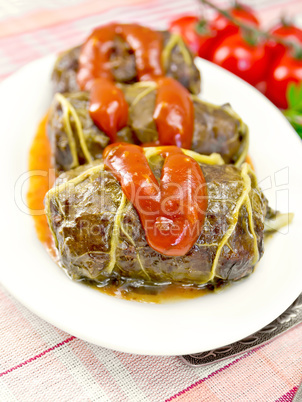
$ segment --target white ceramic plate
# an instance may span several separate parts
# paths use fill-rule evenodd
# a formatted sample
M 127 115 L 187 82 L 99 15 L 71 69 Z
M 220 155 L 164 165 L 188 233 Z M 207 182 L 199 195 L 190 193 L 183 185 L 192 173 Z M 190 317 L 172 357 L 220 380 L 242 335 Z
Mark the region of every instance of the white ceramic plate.
M 50 76 L 54 60 L 54 55 L 31 63 L 5 81 L 0 88 L 0 102 L 2 150 L 1 155 L 1 195 L 0 199 L 1 223 L 1 245 L 0 280 L 11 293 L 33 312 L 54 325 L 78 337 L 96 344 L 121 351 L 142 354 L 175 355 L 199 352 L 225 345 L 245 337 L 269 323 L 285 310 L 302 291 L 302 269 L 300 256 L 301 236 L 302 143 L 281 113 L 264 97 L 249 85 L 222 69 L 205 61 L 197 60 L 202 73 L 204 99 L 217 104 L 229 102 L 250 127 L 251 141 L 250 150 L 260 182 L 271 189 L 266 191 L 272 207 L 295 212 L 295 219 L 289 229 L 275 235 L 267 245 L 265 254 L 253 275 L 217 294 L 211 294 L 201 298 L 159 305 L 132 302 L 108 296 L 83 285 L 71 281 L 53 262 L 37 239 L 33 226 L 32 218 L 26 213 L 26 206 L 22 200 L 26 191 L 28 151 L 39 121 L 47 110 L 51 100 L 51 89 Z

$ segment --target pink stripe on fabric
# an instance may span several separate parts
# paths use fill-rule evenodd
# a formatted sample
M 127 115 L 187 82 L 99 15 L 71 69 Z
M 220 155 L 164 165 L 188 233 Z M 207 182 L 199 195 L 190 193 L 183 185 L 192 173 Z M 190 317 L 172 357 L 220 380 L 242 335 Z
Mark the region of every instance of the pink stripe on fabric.
M 79 341 L 70 345 L 70 349 L 88 371 L 93 376 L 95 380 L 108 394 L 112 393 L 112 388 L 114 388 L 117 399 L 122 401 L 126 400 L 126 396 L 123 390 L 118 383 L 112 374 L 110 373 L 102 362 L 94 353 L 89 344 L 82 341 L 78 340 Z
M 11 372 L 28 364 L 34 361 L 48 353 L 68 343 L 77 338 L 74 336 L 72 336 L 46 350 L 35 356 L 11 368 L 1 373 L 0 372 L 0 377 L 1 377 Z
M 105 12 L 109 10 L 113 7 L 120 7 L 124 5 L 123 0 L 112 0 L 110 4 L 105 4 L 97 0 L 95 1 L 90 1 L 79 4 L 77 6 L 65 7 L 56 10 L 38 9 L 30 13 L 27 13 L 21 17 L 11 18 L 8 20 L 1 23 L 0 37 L 5 37 L 17 34 L 21 34 L 27 32 L 31 32 L 40 29 L 67 22 L 75 21 L 83 16 L 88 17 L 95 14 L 100 11 Z M 154 1 L 152 0 L 128 0 L 127 5 L 130 7 L 138 4 L 142 4 L 146 1 Z
M 293 386 L 293 382 L 292 384 L 291 379 L 288 378 L 287 373 L 282 372 L 282 370 L 278 369 L 278 367 L 276 364 L 275 360 L 271 358 L 271 355 L 266 355 L 266 353 L 262 351 L 259 352 L 259 357 L 261 356 L 262 361 L 266 363 L 267 365 L 268 370 L 269 370 L 272 372 L 278 372 L 278 375 L 286 385 L 286 388 L 284 389 L 287 389 Z
M 0 291 L 0 340 L 1 338 L 0 347 L 0 367 L 13 367 L 20 361 L 26 360 L 30 356 L 35 355 L 37 350 L 43 350 L 48 349 L 49 345 L 40 334 L 35 331 L 30 321 L 23 315 L 15 301 L 4 292 Z M 16 353 L 11 353 L 11 351 L 7 344 L 11 342 L 19 346 L 18 357 Z M 24 342 L 24 333 L 31 333 L 32 337 L 31 342 Z
M 165 358 L 158 356 L 147 356 L 132 354 L 128 354 L 117 351 L 112 351 L 128 371 L 131 372 L 132 379 L 137 383 L 141 383 L 140 388 L 152 399 L 152 391 L 150 391 L 150 383 L 152 384 L 155 378 L 165 378 L 168 383 L 169 381 L 171 388 L 174 381 L 170 376 L 177 375 L 177 370 L 171 367 L 171 359 Z M 185 377 L 185 381 L 181 384 L 184 386 L 189 383 L 196 379 L 191 376 Z M 147 372 L 148 379 L 142 382 L 141 379 L 143 374 Z M 179 385 L 171 389 L 176 391 L 181 386 Z M 155 366 L 156 368 L 156 376 L 153 372 Z M 163 398 L 172 393 L 168 392 Z
M 198 385 L 202 383 L 223 371 L 231 367 L 235 364 L 249 356 L 255 352 L 266 346 L 267 344 L 258 347 L 250 351 L 231 362 L 225 366 L 224 366 L 213 372 L 206 377 L 203 378 L 192 384 L 188 387 L 169 398 L 165 400 L 165 402 L 169 402 L 178 397 L 184 394 L 194 388 Z
M 296 386 L 289 391 L 278 399 L 276 402 L 291 402 L 293 399 L 298 389 L 298 387 Z

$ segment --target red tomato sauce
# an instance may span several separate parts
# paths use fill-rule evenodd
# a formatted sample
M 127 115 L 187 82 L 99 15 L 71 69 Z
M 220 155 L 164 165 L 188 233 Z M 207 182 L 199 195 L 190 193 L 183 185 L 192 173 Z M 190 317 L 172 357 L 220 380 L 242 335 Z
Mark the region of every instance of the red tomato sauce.
M 159 138 L 155 143 L 144 144 L 144 146 L 175 145 L 181 148 L 190 149 L 194 130 L 194 106 L 189 92 L 178 82 L 172 78 L 168 77 L 163 77 L 157 81 L 157 92 L 156 103 L 153 117 L 157 127 Z M 117 138 L 117 132 L 127 125 L 128 117 L 128 105 L 121 89 L 117 87 L 114 83 L 106 79 L 98 78 L 93 83 L 91 88 L 89 112 L 92 119 L 97 126 L 109 136 L 111 143 L 116 142 Z
M 110 67 L 110 56 L 113 50 L 115 36 L 120 35 L 128 44 L 135 56 L 137 75 L 139 81 L 154 80 L 158 81 L 158 90 L 154 117 L 159 133 L 159 145 L 175 145 L 189 149 L 191 145 L 194 127 L 194 107 L 189 93 L 182 85 L 172 78 L 165 77 L 161 61 L 163 46 L 163 39 L 161 34 L 149 28 L 134 24 L 120 24 L 112 23 L 95 29 L 83 45 L 81 49 L 77 79 L 81 90 L 91 90 L 90 109 L 90 116 L 98 127 L 107 134 L 111 141 L 115 143 L 117 131 L 127 125 L 128 115 L 128 107 L 123 92 L 115 86 L 113 77 Z
M 51 153 L 50 144 L 46 132 L 47 119 L 47 114 L 40 123 L 29 153 L 29 170 L 38 170 L 44 173 L 31 176 L 29 180 L 29 190 L 27 196 L 28 207 L 32 212 L 32 216 L 34 220 L 35 228 L 39 239 L 54 258 L 56 252 L 52 235 L 50 231 L 45 213 L 43 213 L 44 207 L 44 198 L 46 193 L 53 185 L 55 178 L 54 171 L 51 164 Z
M 113 82 L 103 78 L 99 78 L 94 81 L 91 89 L 90 98 L 89 112 L 92 119 L 97 126 L 107 134 L 111 142 L 115 142 L 117 139 L 117 132 L 127 125 L 128 117 L 128 106 L 123 93 Z
M 110 23 L 94 30 L 85 42 L 82 47 L 79 60 L 79 70 L 77 76 L 78 84 L 82 90 L 89 90 L 94 80 L 101 77 L 110 80 L 114 80 L 110 68 L 110 56 L 113 50 L 114 41 L 115 35 L 120 35 L 128 44 L 134 53 L 135 57 L 137 74 L 139 81 L 153 80 L 164 75 L 161 62 L 161 58 L 163 47 L 163 39 L 161 34 L 149 28 L 141 26 L 137 24 L 122 24 Z
M 164 75 L 163 66 L 162 68 L 161 58 L 163 47 L 163 38 L 161 34 L 147 27 L 145 27 L 135 24 L 121 24 L 116 27 L 116 32 L 122 36 L 134 52 L 136 61 L 136 67 L 139 81 L 144 81 L 153 80 Z
M 194 106 L 189 91 L 173 78 L 165 77 L 158 81 L 158 87 L 155 110 L 153 116 L 156 123 L 159 135 L 159 145 L 175 145 L 182 148 L 189 149 L 191 148 L 194 126 Z
M 104 160 L 106 168 L 110 170 L 120 183 L 124 194 L 132 202 L 138 213 L 145 232 L 148 244 L 159 253 L 169 256 L 183 256 L 191 249 L 201 232 L 207 207 L 207 192 L 205 179 L 198 163 L 192 158 L 184 154 L 181 149 L 174 146 L 161 147 L 161 154 L 165 159 L 159 185 L 140 146 L 129 144 L 111 144 L 104 151 Z

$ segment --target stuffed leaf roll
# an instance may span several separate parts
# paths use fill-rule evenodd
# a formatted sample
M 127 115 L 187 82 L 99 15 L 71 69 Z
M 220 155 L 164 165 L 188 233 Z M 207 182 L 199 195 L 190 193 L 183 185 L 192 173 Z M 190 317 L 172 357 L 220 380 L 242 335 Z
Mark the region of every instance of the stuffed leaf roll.
M 45 207 L 50 227 L 54 237 L 61 265 L 73 279 L 91 281 L 97 284 L 107 284 L 112 281 L 123 280 L 131 281 L 138 287 L 148 283 L 155 286 L 163 284 L 176 284 L 198 286 L 220 280 L 227 282 L 237 280 L 250 274 L 263 253 L 264 222 L 267 208 L 267 201 L 258 187 L 256 177 L 248 164 L 243 164 L 240 168 L 230 165 L 224 165 L 220 155 L 203 156 L 187 150 L 182 151 L 200 164 L 207 185 L 208 203 L 203 228 L 199 237 L 188 253 L 182 256 L 174 257 L 163 255 L 150 247 L 146 240 L 145 233 L 136 210 L 124 194 L 119 183 L 110 171 L 104 169 L 103 160 L 96 160 L 91 165 L 81 166 L 60 176 L 56 186 L 46 194 Z M 163 161 L 159 148 L 145 148 L 145 153 L 150 167 L 157 180 L 160 180 Z
M 103 149 L 109 144 L 109 137 L 93 123 L 89 113 L 89 92 L 77 92 L 69 94 L 56 94 L 50 110 L 48 124 L 48 133 L 53 153 L 54 165 L 58 171 L 65 171 L 85 163 L 89 163 L 93 160 L 101 157 Z M 238 166 L 245 161 L 248 148 L 248 129 L 245 124 L 229 105 L 218 106 L 207 103 L 193 96 L 194 116 L 194 128 L 191 146 L 192 151 L 208 155 L 214 152 L 220 154 L 226 163 L 232 163 Z M 153 117 L 155 106 L 157 89 L 155 83 L 144 82 L 131 85 L 122 85 L 121 88 L 129 105 L 128 125 L 117 132 L 117 141 L 141 144 L 158 141 L 158 131 Z
M 192 54 L 183 41 L 180 36 L 164 31 L 152 31 L 158 35 L 162 42 L 162 49 L 160 58 L 164 74 L 174 78 L 186 87 L 191 93 L 198 94 L 200 91 L 200 74 L 194 63 Z M 110 44 L 109 67 L 114 80 L 121 83 L 133 83 L 139 80 L 138 73 L 137 62 L 135 56 L 135 52 L 121 34 L 116 34 Z M 52 75 L 54 86 L 54 92 L 78 92 L 80 88 L 77 75 L 79 71 L 79 62 L 83 46 L 76 47 L 65 52 L 60 55 L 57 60 Z M 130 25 L 120 24 L 120 27 L 128 26 Z

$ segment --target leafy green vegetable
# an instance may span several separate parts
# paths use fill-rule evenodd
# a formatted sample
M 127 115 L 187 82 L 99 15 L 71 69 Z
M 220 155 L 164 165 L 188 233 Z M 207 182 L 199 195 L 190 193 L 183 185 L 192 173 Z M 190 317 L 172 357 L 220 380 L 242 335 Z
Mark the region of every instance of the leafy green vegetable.
M 298 84 L 290 83 L 287 89 L 287 93 L 288 109 L 284 110 L 283 113 L 302 139 L 302 83 Z

